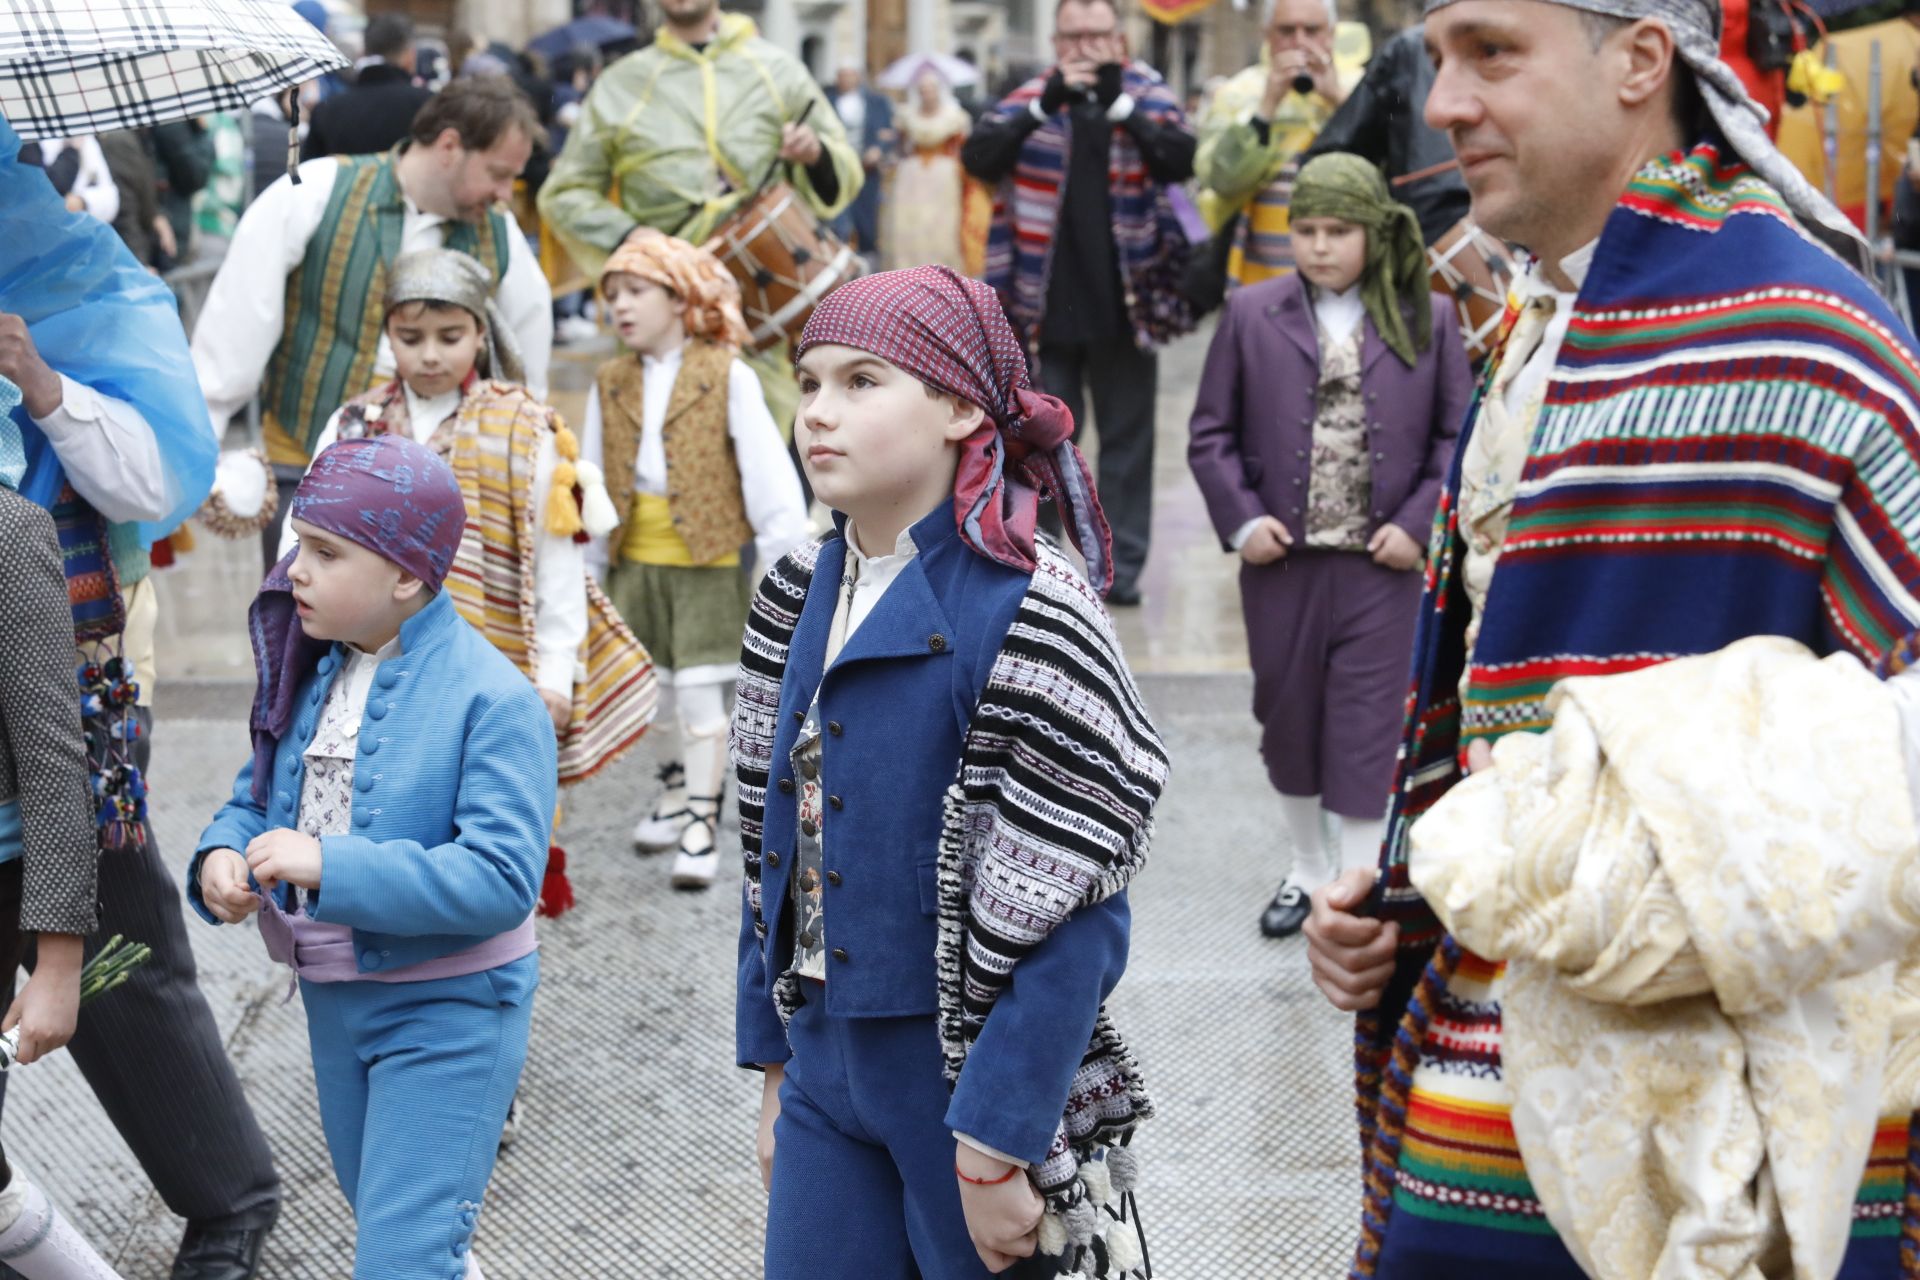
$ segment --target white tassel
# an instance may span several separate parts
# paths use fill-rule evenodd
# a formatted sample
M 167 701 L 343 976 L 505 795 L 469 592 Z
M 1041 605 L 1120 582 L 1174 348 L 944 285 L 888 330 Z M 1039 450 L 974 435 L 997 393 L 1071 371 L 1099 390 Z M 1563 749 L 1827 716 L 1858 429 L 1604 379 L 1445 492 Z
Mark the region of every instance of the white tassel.
M 1045 1212 L 1038 1226 L 1036 1246 L 1038 1252 L 1051 1256 L 1057 1256 L 1063 1253 L 1068 1243 L 1066 1227 L 1059 1213 Z
M 580 461 L 575 464 L 576 480 L 582 490 L 581 514 L 583 526 L 589 535 L 595 538 L 604 538 L 619 526 L 619 519 L 605 485 L 604 475 L 600 468 L 588 462 Z
M 1110 1222 L 1105 1232 L 1110 1268 L 1115 1274 L 1125 1275 L 1140 1267 L 1144 1259 L 1135 1223 L 1115 1220 Z
M 1073 1244 L 1083 1246 L 1089 1244 L 1098 1225 L 1098 1210 L 1094 1205 L 1084 1199 L 1071 1206 L 1063 1216 L 1068 1239 Z
M 1113 1191 L 1122 1194 L 1134 1189 L 1137 1183 L 1139 1168 L 1138 1158 L 1129 1147 L 1116 1146 L 1108 1149 L 1106 1161 Z
M 1090 1160 L 1080 1167 L 1080 1177 L 1086 1188 L 1089 1200 L 1097 1206 L 1105 1206 L 1111 1198 L 1112 1185 L 1109 1172 L 1103 1160 Z

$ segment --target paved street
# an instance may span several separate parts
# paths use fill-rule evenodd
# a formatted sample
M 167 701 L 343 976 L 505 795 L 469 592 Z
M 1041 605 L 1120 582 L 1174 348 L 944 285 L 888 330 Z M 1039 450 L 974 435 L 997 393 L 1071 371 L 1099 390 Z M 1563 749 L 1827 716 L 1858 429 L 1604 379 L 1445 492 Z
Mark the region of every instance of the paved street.
M 1253 920 L 1286 865 L 1275 806 L 1258 763 L 1231 561 L 1218 551 L 1184 466 L 1184 423 L 1205 338 L 1193 338 L 1172 352 L 1162 368 L 1160 492 L 1146 606 L 1121 619 L 1128 648 L 1175 761 L 1148 871 L 1135 883 L 1133 960 L 1112 1012 L 1141 1058 L 1161 1113 L 1138 1140 L 1146 1171 L 1140 1202 L 1156 1274 L 1169 1280 L 1343 1275 L 1356 1214 L 1358 1177 L 1350 1098 L 1349 1024 L 1309 989 L 1301 942 L 1264 943 Z M 665 858 L 640 859 L 625 844 L 655 762 L 649 745 L 571 796 L 563 833 L 580 906 L 542 929 L 542 980 L 524 1089 L 525 1127 L 499 1163 L 475 1248 L 490 1277 L 745 1277 L 757 1275 L 763 1198 L 751 1150 L 759 1080 L 730 1065 L 737 876 L 703 896 L 670 892 Z M 353 1228 L 321 1142 L 301 1009 L 250 927 L 217 929 L 192 922 L 203 982 L 287 1182 L 287 1202 L 264 1273 L 279 1280 L 336 1280 L 348 1274 Z M 246 752 L 246 658 L 239 614 L 259 570 L 254 551 L 200 535 L 200 549 L 164 582 L 163 663 L 153 775 L 157 834 L 167 860 L 179 868 Z M 7 1093 L 6 1140 L 130 1280 L 162 1279 L 180 1228 L 152 1193 L 66 1058 L 18 1070 Z M 579 361 L 556 379 L 577 392 L 588 365 Z

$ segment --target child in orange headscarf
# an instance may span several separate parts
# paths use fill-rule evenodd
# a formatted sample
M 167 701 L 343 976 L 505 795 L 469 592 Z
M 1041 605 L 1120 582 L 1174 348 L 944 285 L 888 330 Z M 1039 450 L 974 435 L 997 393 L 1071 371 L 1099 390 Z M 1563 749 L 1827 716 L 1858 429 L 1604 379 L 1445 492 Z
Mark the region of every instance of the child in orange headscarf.
M 659 232 L 641 228 L 610 256 L 599 280 L 606 308 L 627 351 L 600 367 L 582 431 L 582 459 L 603 469 L 618 524 L 606 542 L 608 595 L 674 688 L 683 750 L 661 768 L 662 792 L 633 835 L 641 851 L 677 850 L 671 877 L 674 888 L 705 889 L 716 874 L 715 836 L 726 765 L 724 684 L 734 677 L 752 582 L 740 569 L 740 549 L 753 541 L 763 565 L 771 564 L 810 534 L 800 481 L 753 372 L 737 357 L 746 335 L 736 283 L 711 253 Z

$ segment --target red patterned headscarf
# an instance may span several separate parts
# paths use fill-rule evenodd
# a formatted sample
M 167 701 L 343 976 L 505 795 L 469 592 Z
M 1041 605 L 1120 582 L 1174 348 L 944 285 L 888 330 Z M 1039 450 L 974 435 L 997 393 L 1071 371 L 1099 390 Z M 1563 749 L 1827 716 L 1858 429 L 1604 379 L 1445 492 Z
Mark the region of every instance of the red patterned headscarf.
M 1112 581 L 1111 535 L 1084 458 L 1072 442 L 1073 418 L 1062 401 L 1030 387 L 1026 357 L 993 289 L 942 265 L 863 276 L 834 290 L 814 310 L 793 353 L 796 361 L 816 345 L 843 345 L 875 354 L 937 389 L 983 408 L 988 418 L 961 446 L 953 500 L 960 536 L 981 555 L 1027 572 L 1034 569 L 1037 508 L 1043 493 L 1060 504 L 1062 524 L 1085 559 L 1091 583 L 1103 594 Z

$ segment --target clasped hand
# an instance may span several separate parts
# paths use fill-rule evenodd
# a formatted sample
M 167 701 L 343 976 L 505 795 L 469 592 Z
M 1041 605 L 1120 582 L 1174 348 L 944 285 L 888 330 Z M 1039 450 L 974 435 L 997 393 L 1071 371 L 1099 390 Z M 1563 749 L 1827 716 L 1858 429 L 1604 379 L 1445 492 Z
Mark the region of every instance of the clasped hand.
M 199 876 L 203 902 L 216 917 L 227 923 L 237 923 L 261 907 L 261 898 L 247 882 L 250 873 L 263 893 L 271 893 L 284 883 L 310 890 L 320 889 L 322 872 L 322 846 L 318 840 L 291 829 L 278 827 L 251 840 L 244 855 L 230 848 L 211 849 L 203 856 Z

